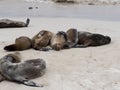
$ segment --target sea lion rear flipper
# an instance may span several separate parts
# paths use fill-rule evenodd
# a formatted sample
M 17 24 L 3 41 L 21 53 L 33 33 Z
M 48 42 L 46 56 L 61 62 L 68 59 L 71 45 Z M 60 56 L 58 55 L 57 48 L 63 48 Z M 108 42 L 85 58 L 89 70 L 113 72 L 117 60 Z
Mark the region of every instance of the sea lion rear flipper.
M 39 87 L 43 87 L 43 85 L 38 84 L 32 81 L 30 81 L 26 79 L 25 79 L 22 77 L 19 77 L 15 78 L 15 81 L 23 84 L 27 86 Z
M 10 45 L 6 46 L 5 45 L 4 50 L 11 51 L 16 51 L 16 49 L 15 44 Z
M 27 28 L 30 22 L 30 19 L 28 18 L 27 17 L 26 24 L 26 26 Z

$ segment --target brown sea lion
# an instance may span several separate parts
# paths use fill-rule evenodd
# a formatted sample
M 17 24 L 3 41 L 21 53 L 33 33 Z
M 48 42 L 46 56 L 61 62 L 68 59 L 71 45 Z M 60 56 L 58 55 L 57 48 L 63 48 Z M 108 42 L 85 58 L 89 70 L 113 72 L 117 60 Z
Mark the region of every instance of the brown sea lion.
M 47 46 L 50 45 L 50 41 L 53 35 L 53 33 L 49 31 L 45 30 L 40 31 L 37 35 L 35 35 L 32 39 L 32 47 L 37 50 L 43 50 L 43 51 L 47 50 Z
M 25 36 L 22 36 L 20 37 L 15 40 L 15 44 L 12 44 L 4 47 L 4 50 L 11 51 L 19 51 L 28 49 L 32 47 L 32 43 L 31 39 Z
M 69 48 L 74 47 L 75 47 L 78 41 L 78 33 L 77 29 L 72 28 L 68 30 L 67 30 L 66 34 L 67 36 L 67 40 L 69 47 Z
M 31 19 L 27 18 L 26 23 L 19 21 L 15 21 L 7 19 L 1 19 L 0 22 L 0 28 L 10 28 L 23 27 L 27 27 L 29 24 L 30 20 Z
M 67 44 L 67 37 L 65 32 L 61 31 L 60 31 L 52 37 L 51 41 L 51 45 L 52 49 L 57 50 L 55 51 L 60 51 L 58 50 L 69 48 L 69 46 Z
M 111 38 L 109 36 L 105 36 L 101 34 L 92 33 L 86 32 L 78 32 L 78 43 L 79 47 L 83 47 L 94 46 L 99 46 L 103 45 L 108 44 L 111 42 Z
M 17 56 L 15 54 L 9 54 L 0 59 L 0 71 L 1 75 L 0 79 L 2 77 L 1 81 L 4 80 L 8 80 L 13 81 L 29 86 L 39 87 L 43 87 L 43 85 L 37 84 L 34 82 L 29 80 L 35 78 L 42 76 L 45 72 L 46 66 L 46 65 L 45 61 L 41 59 L 34 59 L 28 60 L 22 63 L 18 62 L 20 63 L 16 62 L 15 64 L 15 61 L 19 61 L 15 58 L 13 58 Z

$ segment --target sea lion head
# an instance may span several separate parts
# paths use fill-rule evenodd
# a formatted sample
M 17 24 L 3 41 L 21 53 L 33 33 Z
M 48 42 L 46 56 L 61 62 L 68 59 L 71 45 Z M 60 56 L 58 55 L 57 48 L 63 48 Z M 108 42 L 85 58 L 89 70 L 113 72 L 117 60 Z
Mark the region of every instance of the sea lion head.
M 45 30 L 40 31 L 37 35 L 36 34 L 33 38 L 33 48 L 37 50 L 39 50 L 43 47 L 45 47 L 50 44 L 50 40 L 51 40 L 53 34 L 52 33 L 52 32 Z
M 56 33 L 53 37 L 51 41 L 51 46 L 54 50 L 58 51 L 62 49 L 67 49 L 67 37 L 65 32 L 64 31 L 60 31 Z
M 66 41 L 67 41 L 67 36 L 65 32 L 63 31 L 57 31 L 59 32 L 55 35 L 58 35 L 63 36 Z
M 69 29 L 68 29 L 66 33 L 68 41 L 67 39 L 67 41 L 70 47 L 72 47 L 76 45 L 78 41 L 78 33 L 77 29 L 71 28 Z
M 109 44 L 111 42 L 111 38 L 109 36 L 105 36 L 106 40 L 106 44 Z
M 15 52 L 15 53 L 8 54 L 5 56 L 3 58 L 8 61 L 8 60 L 13 63 L 17 63 L 20 62 L 20 53 L 19 52 Z
M 60 43 L 57 43 L 53 45 L 52 48 L 57 51 L 61 50 L 62 48 Z

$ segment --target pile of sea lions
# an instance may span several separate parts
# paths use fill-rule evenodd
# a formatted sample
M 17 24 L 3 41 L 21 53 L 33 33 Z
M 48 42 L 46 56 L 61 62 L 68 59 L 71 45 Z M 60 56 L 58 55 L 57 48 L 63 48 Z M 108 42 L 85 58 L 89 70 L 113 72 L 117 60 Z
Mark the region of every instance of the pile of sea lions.
M 66 32 L 62 31 L 58 31 L 55 35 L 53 32 L 46 30 L 42 30 L 31 39 L 29 37 L 23 36 L 20 37 L 15 40 L 15 44 L 12 44 L 4 47 L 4 50 L 11 51 L 19 51 L 28 49 L 32 48 L 36 50 L 45 51 L 50 50 L 48 49 L 52 49 L 58 51 L 62 49 L 77 48 L 83 48 L 91 46 L 99 46 L 109 44 L 111 42 L 111 38 L 109 36 L 105 36 L 101 34 L 93 33 L 82 31 L 78 31 L 77 29 L 72 28 L 68 29 Z
M 13 44 L 8 45 L 4 47 L 4 50 L 9 51 L 19 51 L 26 50 L 32 48 L 36 50 L 45 51 L 51 50 L 52 49 L 58 51 L 63 50 L 61 49 L 78 48 L 85 48 L 91 46 L 99 46 L 108 44 L 111 42 L 111 38 L 108 36 L 103 35 L 101 34 L 93 33 L 82 31 L 78 31 L 78 30 L 74 28 L 71 28 L 66 31 L 59 31 L 56 33 L 46 30 L 42 30 L 38 33 L 32 38 L 26 37 L 28 36 L 23 36 L 16 38 L 15 43 Z M 0 82 L 4 80 L 7 80 L 16 82 L 29 86 L 39 87 L 43 87 L 43 85 L 39 84 L 36 83 L 30 80 L 30 79 L 39 77 L 43 75 L 44 75 L 46 67 L 46 62 L 42 59 L 34 59 L 26 60 L 25 62 L 21 62 L 20 53 L 12 53 L 6 55 L 0 59 Z M 23 27 L 27 27 L 30 21 L 29 17 L 26 21 L 26 23 L 20 21 L 16 21 L 5 19 L 0 20 L 0 28 Z

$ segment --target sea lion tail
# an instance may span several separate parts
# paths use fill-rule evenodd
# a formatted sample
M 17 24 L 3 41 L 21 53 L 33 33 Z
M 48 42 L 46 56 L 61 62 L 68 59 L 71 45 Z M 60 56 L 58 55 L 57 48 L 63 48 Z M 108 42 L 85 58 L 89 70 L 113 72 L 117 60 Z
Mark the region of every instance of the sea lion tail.
M 28 86 L 37 87 L 43 87 L 43 85 L 38 84 L 32 81 L 24 81 L 23 84 Z
M 28 18 L 27 17 L 26 24 L 26 26 L 27 28 L 30 22 L 30 19 Z
M 6 46 L 5 45 L 4 50 L 11 51 L 16 51 L 16 49 L 15 44 L 10 45 Z

